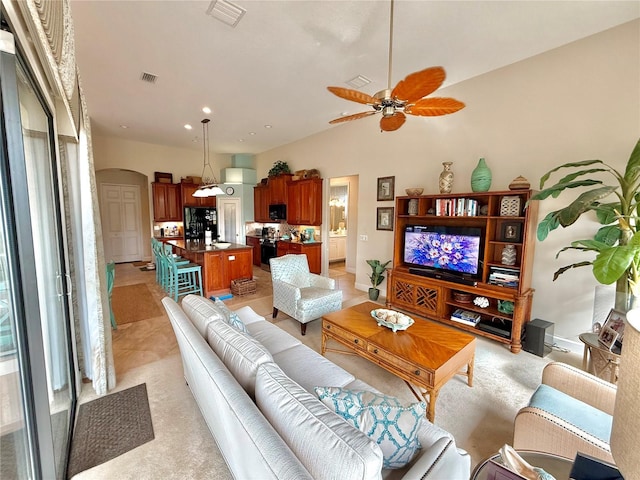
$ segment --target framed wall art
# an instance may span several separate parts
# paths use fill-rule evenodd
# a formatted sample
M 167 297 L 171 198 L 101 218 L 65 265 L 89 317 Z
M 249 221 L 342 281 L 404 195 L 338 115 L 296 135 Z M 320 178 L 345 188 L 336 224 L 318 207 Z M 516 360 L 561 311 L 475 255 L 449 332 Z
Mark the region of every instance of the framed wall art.
M 394 211 L 394 207 L 377 207 L 377 213 L 376 230 L 385 230 L 392 231 L 393 229 Z
M 377 201 L 383 201 L 394 200 L 394 190 L 395 176 L 391 176 L 387 177 L 379 177 L 377 180 Z
M 501 224 L 500 237 L 500 241 L 511 242 L 521 242 L 522 236 L 522 223 L 518 222 L 505 222 Z

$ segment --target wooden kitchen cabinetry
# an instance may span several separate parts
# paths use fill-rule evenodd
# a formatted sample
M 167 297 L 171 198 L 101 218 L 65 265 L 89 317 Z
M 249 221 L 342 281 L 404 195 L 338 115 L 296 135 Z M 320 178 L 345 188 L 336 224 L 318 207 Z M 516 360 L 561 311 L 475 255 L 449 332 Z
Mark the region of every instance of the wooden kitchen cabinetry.
M 253 247 L 253 265 L 260 267 L 261 265 L 261 250 L 260 237 L 246 236 L 246 245 Z
M 298 242 L 282 241 L 277 241 L 277 256 L 279 257 L 288 254 L 306 254 L 310 272 L 312 273 L 321 274 L 321 242 L 302 243 Z
M 260 184 L 254 187 L 254 221 L 257 222 L 264 222 L 262 223 L 270 222 L 269 215 L 270 193 L 269 186 Z
M 169 222 L 171 221 L 182 222 L 182 208 L 180 194 L 180 184 L 152 182 L 152 188 L 154 219 L 155 222 Z
M 288 199 L 287 196 L 287 182 L 292 178 L 293 174 L 282 174 L 277 176 L 268 178 L 268 184 L 270 195 L 270 204 L 287 204 Z
M 187 183 L 180 183 L 181 193 L 181 197 L 183 206 L 188 207 L 206 207 L 211 208 L 216 207 L 216 197 L 193 197 L 193 193 L 198 189 L 199 185 L 195 184 Z
M 287 182 L 287 223 L 294 225 L 308 225 L 319 226 L 322 222 L 322 189 L 323 179 L 319 178 L 311 178 Z
M 393 268 L 389 270 L 387 285 L 387 306 L 414 313 L 509 345 L 512 352 L 517 354 L 521 349 L 521 340 L 524 327 L 530 319 L 533 294 L 531 283 L 538 205 L 538 201 L 533 201 L 525 208 L 533 193 L 529 190 L 506 191 L 459 194 L 427 195 L 416 197 L 396 197 Z M 442 276 L 438 278 L 416 274 L 419 270 L 404 262 L 404 232 L 407 225 L 458 227 L 474 227 L 482 230 L 479 270 L 476 283 L 462 283 L 454 277 Z M 479 322 L 475 325 L 452 320 L 452 315 L 458 308 L 479 315 Z M 502 251 L 508 245 L 515 249 L 515 265 L 502 265 Z M 489 304 L 484 308 L 474 304 L 473 300 L 484 296 Z M 412 206 L 412 215 L 408 214 L 410 202 Z

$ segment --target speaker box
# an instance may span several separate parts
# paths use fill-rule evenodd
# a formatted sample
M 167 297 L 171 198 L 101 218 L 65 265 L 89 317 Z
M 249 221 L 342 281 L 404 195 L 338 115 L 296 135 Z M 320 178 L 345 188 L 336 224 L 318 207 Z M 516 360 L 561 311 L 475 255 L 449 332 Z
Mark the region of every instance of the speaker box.
M 523 344 L 523 349 L 528 352 L 544 358 L 551 351 L 551 347 L 554 343 L 554 323 L 536 318 L 525 325 L 525 334 Z

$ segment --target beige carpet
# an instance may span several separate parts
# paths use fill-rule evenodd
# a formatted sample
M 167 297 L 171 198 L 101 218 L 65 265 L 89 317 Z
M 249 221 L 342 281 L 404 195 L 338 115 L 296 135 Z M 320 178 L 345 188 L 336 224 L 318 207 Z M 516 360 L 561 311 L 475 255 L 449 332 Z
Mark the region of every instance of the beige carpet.
M 117 325 L 135 322 L 159 316 L 163 314 L 163 309 L 157 302 L 146 284 L 142 283 L 131 285 L 113 287 L 112 298 L 112 305 Z

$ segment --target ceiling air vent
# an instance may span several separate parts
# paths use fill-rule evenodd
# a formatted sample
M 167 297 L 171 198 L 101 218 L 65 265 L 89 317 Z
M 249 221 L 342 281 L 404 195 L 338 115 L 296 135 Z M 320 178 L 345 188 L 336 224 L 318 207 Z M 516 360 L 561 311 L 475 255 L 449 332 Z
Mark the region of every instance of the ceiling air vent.
M 141 80 L 145 82 L 147 82 L 153 84 L 156 82 L 157 78 L 157 76 L 153 74 L 145 72 L 143 72 L 141 76 Z
M 235 27 L 246 12 L 246 10 L 226 0 L 213 0 L 210 5 L 206 13 L 207 14 L 230 26 Z
M 372 82 L 367 78 L 362 75 L 359 75 L 345 82 L 353 88 L 357 88 L 358 89 Z

